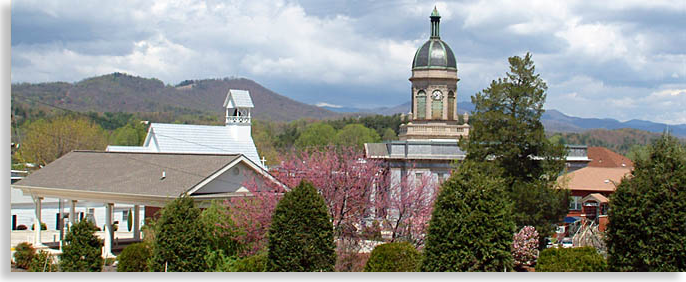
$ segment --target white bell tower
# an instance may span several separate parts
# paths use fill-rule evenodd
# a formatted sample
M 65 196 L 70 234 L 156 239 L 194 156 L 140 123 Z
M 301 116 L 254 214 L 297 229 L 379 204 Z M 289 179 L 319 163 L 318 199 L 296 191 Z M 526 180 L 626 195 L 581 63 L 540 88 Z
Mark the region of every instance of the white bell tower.
M 227 94 L 224 104 L 226 111 L 226 116 L 225 125 L 232 128 L 232 131 L 235 131 L 237 137 L 244 135 L 250 136 L 251 132 L 251 111 L 254 106 L 249 91 L 243 90 L 230 89 Z

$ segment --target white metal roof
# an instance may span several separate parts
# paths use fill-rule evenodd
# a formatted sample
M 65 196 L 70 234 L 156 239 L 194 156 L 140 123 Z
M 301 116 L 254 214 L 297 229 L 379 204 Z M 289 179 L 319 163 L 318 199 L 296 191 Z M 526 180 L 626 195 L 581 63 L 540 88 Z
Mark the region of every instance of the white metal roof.
M 140 146 L 122 146 L 108 145 L 106 149 L 106 151 L 111 152 L 153 152 L 152 148 L 148 147 Z
M 153 151 L 169 153 L 209 153 L 232 154 L 243 154 L 257 165 L 262 166 L 255 146 L 249 130 L 236 130 L 236 127 L 229 126 L 192 125 L 178 124 L 152 123 L 144 146 L 149 146 L 153 137 L 158 149 Z
M 230 89 L 227 94 L 224 104 L 224 108 L 252 108 L 254 107 L 249 91 L 243 90 Z

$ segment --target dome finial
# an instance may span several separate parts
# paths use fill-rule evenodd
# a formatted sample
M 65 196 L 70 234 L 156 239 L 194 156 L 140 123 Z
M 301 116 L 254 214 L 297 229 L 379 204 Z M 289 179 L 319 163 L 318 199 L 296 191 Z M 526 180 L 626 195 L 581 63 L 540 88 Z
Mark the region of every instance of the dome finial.
M 441 16 L 439 14 L 437 10 L 436 6 L 435 6 L 432 13 L 430 17 L 431 21 L 431 38 L 440 38 L 439 33 L 439 25 Z
M 439 17 L 440 19 L 440 16 L 437 10 L 436 6 L 435 6 L 431 15 L 431 17 Z

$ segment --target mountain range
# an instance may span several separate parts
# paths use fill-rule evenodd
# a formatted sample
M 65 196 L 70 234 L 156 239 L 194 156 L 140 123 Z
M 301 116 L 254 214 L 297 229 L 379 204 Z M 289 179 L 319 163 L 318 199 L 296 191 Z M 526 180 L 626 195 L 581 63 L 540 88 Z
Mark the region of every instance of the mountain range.
M 244 78 L 235 78 L 187 80 L 173 86 L 154 78 L 144 78 L 121 73 L 114 73 L 90 78 L 74 83 L 60 82 L 11 84 L 12 103 L 23 103 L 34 106 L 38 103 L 50 105 L 76 111 L 115 112 L 159 112 L 177 110 L 218 114 L 224 113 L 223 102 L 229 89 L 241 89 L 250 91 L 255 107 L 252 112 L 254 118 L 276 121 L 290 121 L 303 118 L 320 119 L 338 118 L 346 116 L 376 114 L 391 115 L 398 113 L 407 113 L 410 109 L 410 102 L 396 106 L 370 109 L 343 107 L 321 103 L 317 106 L 299 102 L 274 92 L 254 81 Z M 686 137 L 686 124 L 672 125 L 641 120 L 633 120 L 622 122 L 612 119 L 584 118 L 568 116 L 555 109 L 549 109 L 542 115 L 542 121 L 548 132 L 581 132 L 593 129 L 608 129 L 631 128 L 657 133 L 661 133 L 667 129 L 677 136 Z M 460 114 L 473 111 L 475 107 L 469 101 L 458 102 L 458 110 Z
M 655 133 L 661 133 L 667 130 L 676 136 L 682 137 L 686 137 L 686 124 L 671 125 L 636 119 L 623 122 L 614 119 L 606 118 L 602 119 L 596 118 L 584 118 L 569 116 L 555 109 L 545 110 L 541 120 L 547 131 L 552 132 L 573 132 L 578 133 L 593 129 L 607 129 L 609 130 L 627 128 L 637 129 Z M 410 109 L 410 101 L 400 105 L 393 107 L 376 108 L 372 109 L 342 108 L 321 107 L 329 110 L 343 113 L 351 112 L 390 115 L 398 113 L 407 113 Z M 459 115 L 465 112 L 472 112 L 475 108 L 471 102 L 463 101 L 457 105 Z

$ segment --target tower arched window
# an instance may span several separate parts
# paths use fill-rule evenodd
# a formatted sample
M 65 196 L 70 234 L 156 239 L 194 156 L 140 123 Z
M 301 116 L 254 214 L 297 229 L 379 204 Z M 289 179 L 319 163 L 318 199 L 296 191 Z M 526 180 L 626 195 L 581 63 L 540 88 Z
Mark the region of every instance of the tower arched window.
M 417 104 L 416 119 L 426 119 L 426 93 L 422 90 L 420 90 L 417 94 L 416 96 L 417 100 Z
M 455 95 L 453 91 L 450 91 L 448 94 L 448 120 L 455 120 L 455 107 L 456 109 L 455 100 Z

